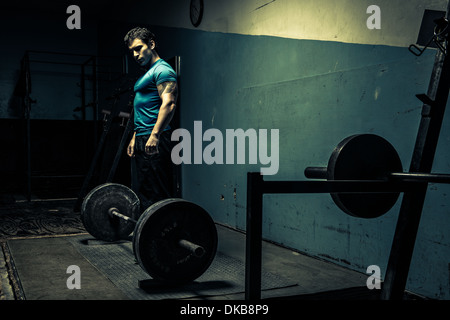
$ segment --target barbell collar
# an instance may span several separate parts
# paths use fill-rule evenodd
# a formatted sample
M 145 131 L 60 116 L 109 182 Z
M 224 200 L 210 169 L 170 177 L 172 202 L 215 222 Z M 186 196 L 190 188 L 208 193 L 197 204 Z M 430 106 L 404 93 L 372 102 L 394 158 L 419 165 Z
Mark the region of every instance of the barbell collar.
M 113 207 L 108 210 L 108 213 L 113 216 L 118 217 L 125 220 L 136 224 L 137 222 L 137 221 L 125 215 L 124 215 L 118 211 L 118 209 Z

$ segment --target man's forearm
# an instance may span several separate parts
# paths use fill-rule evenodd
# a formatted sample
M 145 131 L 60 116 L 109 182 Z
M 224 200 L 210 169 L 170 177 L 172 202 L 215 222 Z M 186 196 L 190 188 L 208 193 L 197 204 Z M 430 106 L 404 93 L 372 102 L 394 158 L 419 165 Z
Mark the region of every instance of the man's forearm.
M 176 105 L 174 101 L 169 101 L 167 102 L 162 104 L 160 108 L 157 120 L 154 127 L 152 131 L 152 134 L 154 134 L 158 136 L 162 133 L 169 124 L 173 117 L 176 107 Z

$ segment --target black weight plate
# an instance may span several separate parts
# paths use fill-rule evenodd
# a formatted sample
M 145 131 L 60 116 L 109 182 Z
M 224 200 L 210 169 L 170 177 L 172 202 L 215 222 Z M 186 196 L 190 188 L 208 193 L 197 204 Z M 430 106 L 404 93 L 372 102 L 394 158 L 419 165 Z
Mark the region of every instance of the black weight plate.
M 218 238 L 215 223 L 207 212 L 200 206 L 182 199 L 172 198 L 158 202 L 151 206 L 142 214 L 137 223 L 133 240 L 133 251 L 140 266 L 154 279 L 173 284 L 181 284 L 191 282 L 203 274 L 211 264 L 216 254 Z M 197 257 L 186 249 L 177 244 L 182 238 L 203 247 L 206 253 L 201 257 Z
M 115 241 L 127 238 L 134 229 L 135 223 L 127 221 L 118 217 L 112 216 L 108 213 L 109 209 L 113 207 L 118 209 L 119 212 L 135 220 L 139 218 L 139 212 L 140 204 L 137 195 L 129 188 L 123 185 L 112 183 L 107 183 L 96 187 L 90 191 L 83 201 L 81 211 L 81 219 L 86 230 L 97 239 L 107 241 Z
M 345 139 L 336 147 L 331 156 L 328 163 L 328 180 L 388 180 L 387 174 L 391 172 L 402 172 L 402 163 L 395 149 L 388 141 L 381 137 L 373 134 L 362 134 L 349 137 Z M 374 218 L 383 215 L 393 207 L 399 197 L 399 193 L 335 193 L 331 195 L 336 205 L 346 213 L 353 216 L 364 218 Z

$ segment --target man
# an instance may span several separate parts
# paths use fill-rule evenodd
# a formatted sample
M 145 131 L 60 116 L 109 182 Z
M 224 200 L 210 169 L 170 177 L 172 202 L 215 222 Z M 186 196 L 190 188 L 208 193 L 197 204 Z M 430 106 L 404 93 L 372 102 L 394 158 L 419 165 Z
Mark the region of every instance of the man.
M 157 43 L 154 34 L 147 29 L 138 27 L 129 31 L 124 38 L 125 43 L 137 63 L 146 70 L 145 74 L 136 81 L 134 88 L 135 93 L 134 104 L 134 133 L 127 149 L 127 154 L 135 161 L 137 185 L 132 187 L 140 199 L 142 212 L 157 201 L 173 196 L 173 173 L 171 157 L 171 133 L 169 124 L 175 111 L 178 92 L 176 74 L 170 65 L 160 58 L 156 50 Z

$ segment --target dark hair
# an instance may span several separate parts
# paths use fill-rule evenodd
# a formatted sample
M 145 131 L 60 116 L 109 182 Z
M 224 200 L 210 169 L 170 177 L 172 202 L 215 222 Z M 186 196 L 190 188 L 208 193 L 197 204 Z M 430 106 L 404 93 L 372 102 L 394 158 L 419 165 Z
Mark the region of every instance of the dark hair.
M 126 46 L 129 46 L 135 39 L 139 39 L 143 41 L 144 43 L 149 44 L 152 39 L 155 43 L 155 47 L 157 46 L 156 43 L 156 38 L 155 36 L 149 29 L 140 27 L 137 27 L 132 29 L 125 35 L 124 40 Z

